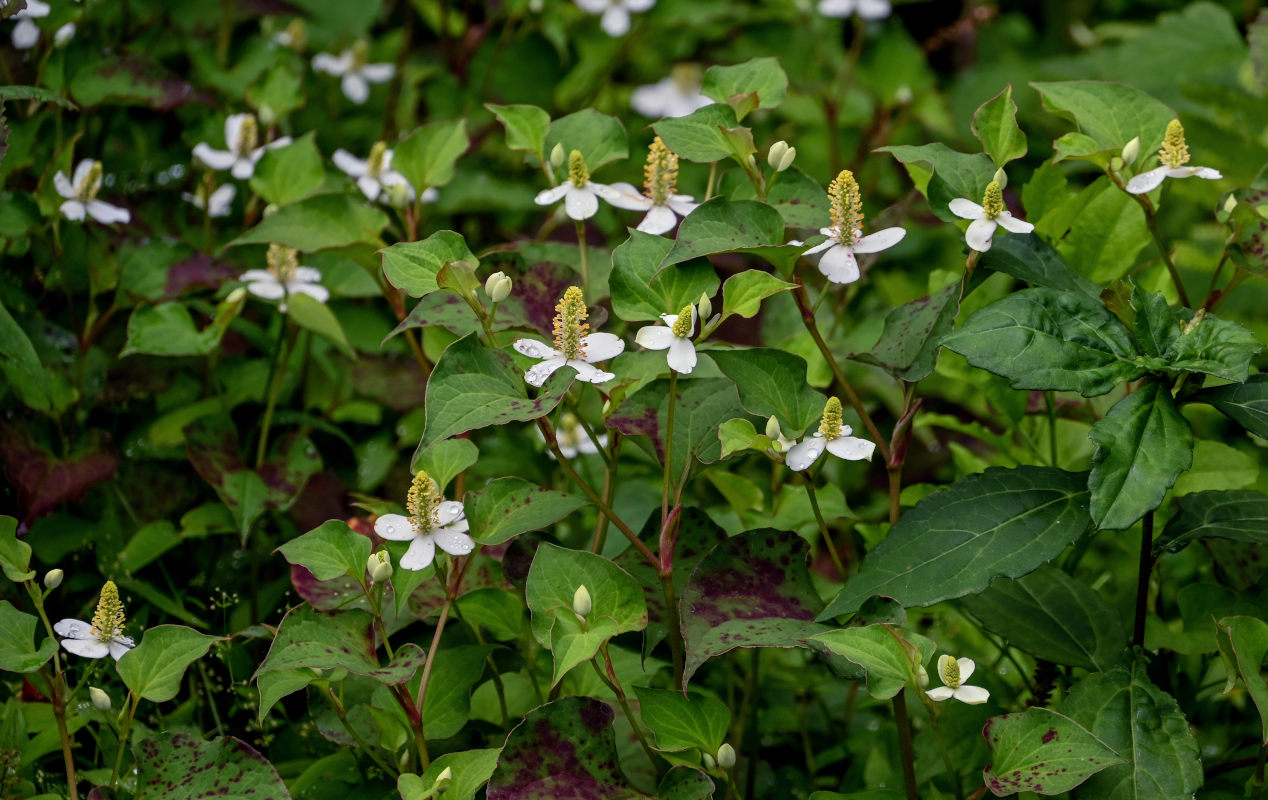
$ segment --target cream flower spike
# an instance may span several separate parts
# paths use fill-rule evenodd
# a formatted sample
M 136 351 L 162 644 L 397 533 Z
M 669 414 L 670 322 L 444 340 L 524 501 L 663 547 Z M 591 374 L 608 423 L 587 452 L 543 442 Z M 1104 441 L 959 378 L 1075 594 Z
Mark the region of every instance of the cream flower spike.
M 825 450 L 837 457 L 846 460 L 871 460 L 876 444 L 867 440 L 850 436 L 853 428 L 842 424 L 842 407 L 838 398 L 832 396 L 826 403 L 820 426 L 814 435 L 793 446 L 788 452 L 785 460 L 786 466 L 795 471 L 802 471 L 813 465 Z
M 820 0 L 817 9 L 822 16 L 843 18 L 855 14 L 861 18 L 870 20 L 887 18 L 892 12 L 890 0 Z
M 989 691 L 981 687 L 965 685 L 975 670 L 975 663 L 969 658 L 956 659 L 944 653 L 938 660 L 938 673 L 944 685 L 927 691 L 926 693 L 932 701 L 939 702 L 953 697 L 967 704 L 974 705 L 985 703 L 989 698 Z
M 590 174 L 581 151 L 573 149 L 569 156 L 569 173 L 567 179 L 555 187 L 540 192 L 534 199 L 537 205 L 552 205 L 561 199 L 565 199 L 565 211 L 572 220 L 581 221 L 596 215 L 599 207 L 598 201 L 600 197 L 612 205 L 627 210 L 642 210 L 646 208 L 637 192 L 632 196 L 608 186 L 590 180 Z
M 298 251 L 278 244 L 270 244 L 267 256 L 267 270 L 254 269 L 243 272 L 239 279 L 247 282 L 247 291 L 262 299 L 283 300 L 279 308 L 284 314 L 286 310 L 286 298 L 295 294 L 305 294 L 322 303 L 328 300 L 330 291 L 320 284 L 321 274 L 316 268 L 298 265 Z
M 681 374 L 690 374 L 697 363 L 697 354 L 692 340 L 696 319 L 696 309 L 694 305 L 687 305 L 677 315 L 661 314 L 664 326 L 653 325 L 641 328 L 637 333 L 635 339 L 638 344 L 650 350 L 667 350 L 667 363 L 670 369 Z
M 122 635 L 125 616 L 116 585 L 111 581 L 107 581 L 102 589 L 94 615 L 90 623 L 74 619 L 63 619 L 54 625 L 54 631 L 65 638 L 60 643 L 65 650 L 80 656 L 96 659 L 109 655 L 117 661 L 136 645 L 132 638 Z
M 1167 178 L 1181 178 L 1196 177 L 1211 180 L 1221 179 L 1223 174 L 1213 168 L 1198 166 L 1188 166 L 1189 154 L 1182 125 L 1178 120 L 1172 120 L 1167 126 L 1163 144 L 1159 152 L 1161 166 L 1135 176 L 1126 185 L 1126 192 L 1133 194 L 1143 194 L 1154 190 Z
M 241 180 L 247 180 L 253 176 L 255 167 L 266 151 L 289 145 L 292 140 L 288 137 L 282 137 L 263 145 L 259 145 L 259 124 L 255 116 L 249 113 L 240 113 L 229 116 L 225 121 L 224 130 L 226 145 L 229 149 L 224 151 L 212 149 L 206 142 L 198 143 L 193 150 L 193 156 L 207 166 L 216 171 L 230 170 L 232 177 Z
M 370 92 L 370 84 L 384 83 L 391 80 L 395 73 L 395 66 L 391 63 L 366 63 L 367 47 L 366 42 L 360 41 L 352 48 L 344 51 L 338 56 L 328 53 L 320 53 L 314 56 L 311 63 L 314 70 L 341 78 L 341 86 L 343 93 L 348 100 L 359 105 L 363 104 L 368 100 Z
M 399 564 L 402 569 L 413 571 L 423 570 L 434 561 L 436 546 L 452 555 L 458 556 L 472 553 L 476 541 L 468 534 L 469 528 L 462 501 L 444 501 L 434 480 L 425 472 L 420 470 L 414 477 L 407 496 L 407 515 L 384 514 L 375 521 L 375 533 L 381 538 L 394 541 L 411 541 Z
M 1000 183 L 993 180 L 988 185 L 985 191 L 982 206 L 965 198 L 954 198 L 949 205 L 950 210 L 958 217 L 972 221 L 965 234 L 966 241 L 970 248 L 979 252 L 986 252 L 991 248 L 993 236 L 997 227 L 1003 227 L 1012 233 L 1029 234 L 1035 229 L 1033 224 L 1014 218 L 1004 205 Z
M 600 26 L 610 37 L 622 37 L 628 32 L 631 25 L 631 14 L 645 12 L 655 5 L 656 0 L 574 0 L 577 6 L 587 13 L 601 15 Z
M 632 110 L 650 119 L 673 118 L 686 116 L 705 106 L 713 104 L 713 100 L 704 95 L 701 90 L 701 69 L 695 64 L 679 64 L 673 68 L 670 75 L 654 84 L 643 85 L 635 88 L 631 95 L 630 104 Z
M 833 283 L 848 284 L 858 280 L 860 275 L 855 253 L 874 253 L 893 247 L 905 237 L 905 229 L 898 227 L 887 228 L 867 236 L 861 232 L 863 217 L 859 187 L 851 171 L 843 170 L 829 187 L 830 211 L 833 226 L 819 230 L 828 240 L 805 251 L 804 256 L 824 252 L 819 264 L 819 271 Z
M 519 353 L 542 361 L 526 371 L 525 378 L 530 385 L 539 387 L 562 366 L 570 366 L 577 372 L 576 379 L 596 384 L 611 380 L 616 374 L 603 371 L 592 365 L 614 358 L 624 351 L 625 343 L 617 336 L 607 333 L 589 333 L 588 314 L 581 290 L 576 285 L 567 289 L 557 305 L 553 325 L 554 347 L 532 339 L 518 339 L 511 345 Z
M 54 186 L 59 195 L 65 199 L 59 209 L 65 217 L 73 221 L 83 221 L 87 216 L 103 224 L 112 224 L 116 222 L 128 223 L 130 219 L 130 211 L 96 199 L 102 184 L 102 166 L 100 162 L 90 159 L 83 159 L 77 165 L 71 179 L 59 170 L 54 176 Z
M 613 184 L 608 188 L 624 195 L 629 203 L 647 211 L 645 218 L 637 225 L 637 230 L 654 235 L 666 234 L 677 225 L 678 216 L 686 217 L 698 206 L 692 196 L 677 194 L 678 156 L 668 149 L 658 135 L 652 142 L 644 170 L 645 180 L 643 193 L 629 183 L 621 182 Z

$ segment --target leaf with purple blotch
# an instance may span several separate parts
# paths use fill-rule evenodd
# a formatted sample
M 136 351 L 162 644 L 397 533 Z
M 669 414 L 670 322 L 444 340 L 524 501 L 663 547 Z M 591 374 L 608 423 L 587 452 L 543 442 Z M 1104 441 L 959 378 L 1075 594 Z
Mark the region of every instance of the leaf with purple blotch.
M 1124 763 L 1124 759 L 1093 733 L 1072 719 L 1049 709 L 1035 707 L 1022 712 L 990 718 L 981 732 L 991 749 L 994 762 L 982 771 L 986 787 L 996 796 L 1006 796 L 1023 792 L 1052 795 L 1070 791 L 1101 770 Z
M 174 797 L 191 798 L 256 796 L 262 800 L 290 800 L 291 795 L 276 770 L 263 755 L 241 740 L 227 735 L 207 742 L 185 733 L 163 733 L 142 741 L 136 746 L 137 768 L 135 800 L 167 800 Z

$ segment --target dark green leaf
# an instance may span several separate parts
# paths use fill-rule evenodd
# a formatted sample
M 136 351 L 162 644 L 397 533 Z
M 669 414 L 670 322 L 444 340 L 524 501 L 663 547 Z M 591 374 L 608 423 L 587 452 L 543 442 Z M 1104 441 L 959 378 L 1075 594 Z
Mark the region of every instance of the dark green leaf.
M 1018 126 L 1016 119 L 1017 107 L 1012 98 L 1012 88 L 1010 84 L 999 94 L 979 107 L 975 113 L 971 128 L 974 135 L 982 143 L 984 152 L 990 156 L 997 167 L 1002 168 L 1009 162 L 1025 155 L 1027 151 L 1026 138 Z
M 877 152 L 887 152 L 906 165 L 918 189 L 925 193 L 934 214 L 944 221 L 955 222 L 959 219 L 949 209 L 950 201 L 957 198 L 965 198 L 981 204 L 986 187 L 993 178 L 995 166 L 990 157 L 984 154 L 966 154 L 957 152 L 940 143 L 918 146 L 900 145 L 877 148 Z
M 948 286 L 936 294 L 913 301 L 894 309 L 887 315 L 881 336 L 867 356 L 868 360 L 878 364 L 891 373 L 910 383 L 922 380 L 934 371 L 942 338 L 952 330 L 959 307 L 960 284 L 956 283 Z M 1034 237 L 1007 237 L 1011 239 Z
M 291 320 L 300 327 L 316 333 L 336 345 L 341 352 L 350 357 L 356 357 L 338 318 L 328 305 L 306 294 L 298 293 L 291 296 L 287 302 L 287 312 Z
M 717 430 L 722 423 L 743 413 L 733 382 L 720 378 L 697 378 L 679 382 L 670 470 L 672 475 L 681 475 L 689 460 L 694 459 L 706 464 L 716 462 L 721 456 Z M 667 427 L 669 401 L 668 380 L 660 379 L 639 390 L 604 421 L 606 426 L 628 436 L 650 436 L 648 444 L 658 460 L 663 462 L 665 453 L 664 432 Z
M 885 624 L 878 624 L 832 630 L 813 637 L 815 641 L 820 642 L 831 652 L 846 659 L 862 668 L 866 672 L 867 689 L 870 696 L 879 700 L 890 700 L 908 685 L 916 686 L 919 680 L 918 669 L 924 665 L 937 649 L 936 643 L 926 637 L 913 633 L 907 633 Z
M 783 239 L 783 221 L 778 211 L 768 205 L 754 201 L 731 201 L 719 196 L 701 205 L 681 222 L 675 243 L 661 264 L 661 268 L 711 254 L 727 252 L 749 252 L 767 259 L 779 266 L 790 263 L 800 256 L 803 247 L 785 245 Z
M 1070 269 L 1059 254 L 1038 235 L 1023 236 L 1008 236 L 995 240 L 991 249 L 982 255 L 980 265 L 1011 275 L 1034 286 L 1074 293 L 1080 293 L 1097 299 L 1101 291 L 1098 285 Z
M 613 268 L 609 280 L 613 310 L 618 317 L 626 321 L 659 320 L 661 314 L 676 314 L 685 306 L 699 301 L 701 295 L 712 296 L 717 292 L 720 282 L 712 266 L 705 260 L 693 260 L 658 271 L 660 264 L 673 246 L 672 240 L 634 230 L 630 234 L 630 238 L 612 251 Z
M 346 522 L 339 520 L 329 520 L 311 531 L 284 544 L 277 549 L 289 563 L 307 568 L 319 582 L 346 576 L 359 580 L 364 579 L 367 562 L 371 553 L 371 539 L 352 531 Z
M 17 539 L 16 532 L 18 522 L 15 518 L 8 516 L 0 516 L 0 566 L 8 579 L 16 583 L 21 583 L 34 577 L 36 573 L 30 569 L 31 547 L 25 541 Z
M 484 788 L 496 767 L 500 751 L 496 749 L 479 749 L 445 754 L 434 760 L 421 776 L 405 773 L 399 776 L 397 785 L 403 800 L 413 800 L 424 797 L 445 769 L 451 769 L 452 781 L 443 794 L 443 800 L 472 800 L 478 792 Z
M 1248 616 L 1233 616 L 1220 619 L 1217 625 L 1217 643 L 1228 676 L 1224 691 L 1226 695 L 1234 689 L 1237 679 L 1241 680 L 1259 712 L 1261 723 L 1261 745 L 1268 745 L 1268 685 L 1261 666 L 1268 651 L 1268 623 L 1256 617 Z
M 0 302 L 0 371 L 4 376 L 8 387 L 18 394 L 24 404 L 37 411 L 48 413 L 53 407 L 52 394 L 45 370 L 30 340 L 5 307 Z
M 713 104 L 701 108 L 686 116 L 665 118 L 653 124 L 653 129 L 669 149 L 683 159 L 698 163 L 709 163 L 728 158 L 732 155 L 731 142 L 723 131 L 738 126 L 736 113 L 730 106 L 723 104 Z
M 1268 544 L 1268 494 L 1252 491 L 1227 490 L 1223 491 L 1204 491 L 1185 495 L 1179 499 L 1179 511 L 1168 522 L 1161 535 L 1154 542 L 1154 553 L 1177 552 L 1197 538 L 1219 538 L 1258 544 Z
M 430 187 L 443 186 L 453 179 L 456 161 L 466 152 L 470 143 L 466 131 L 465 119 L 433 122 L 420 126 L 396 146 L 393 152 L 392 167 L 400 172 L 418 193 Z
M 282 206 L 304 199 L 318 190 L 325 180 L 324 160 L 316 145 L 314 132 L 301 137 L 285 147 L 268 149 L 258 163 L 250 182 L 250 187 L 268 202 Z
M 679 751 L 696 748 L 704 753 L 715 754 L 723 742 L 730 726 L 731 713 L 728 707 L 718 699 L 698 693 L 691 693 L 689 697 L 676 690 L 664 690 L 636 687 L 641 717 L 655 735 L 657 748 L 666 751 Z
M 1107 151 L 1118 151 L 1135 137 L 1140 137 L 1140 152 L 1144 157 L 1156 151 L 1161 144 L 1166 125 L 1176 117 L 1175 112 L 1146 93 L 1120 83 L 1080 80 L 1074 81 L 1030 84 L 1039 92 L 1046 109 L 1075 123 L 1087 138 L 1086 146 L 1063 153 L 1061 157 L 1083 158 Z
M 584 498 L 540 487 L 518 478 L 506 477 L 491 481 L 483 488 L 467 495 L 472 536 L 485 545 L 500 544 L 520 534 L 549 527 L 563 519 L 577 509 L 588 504 Z
M 382 250 L 384 274 L 391 284 L 415 297 L 422 297 L 438 289 L 437 276 L 447 263 L 464 261 L 475 267 L 480 263 L 461 235 L 452 231 L 441 230 L 420 241 L 398 243 Z
M 505 128 L 507 148 L 513 150 L 524 150 L 534 154 L 541 160 L 545 159 L 544 145 L 551 121 L 548 113 L 539 107 L 532 105 L 499 105 L 486 103 L 485 107 L 493 113 Z
M 191 628 L 175 625 L 160 625 L 146 630 L 139 644 L 117 661 L 117 672 L 132 693 L 154 702 L 165 702 L 174 698 L 180 690 L 185 671 L 189 665 L 205 655 L 217 638 L 199 633 Z
M 798 436 L 819 419 L 823 412 L 825 397 L 807 384 L 806 363 L 801 357 L 777 349 L 758 348 L 747 350 L 711 351 L 710 356 L 726 376 L 736 384 L 742 406 L 751 413 L 763 417 L 776 416 L 786 436 Z
M 120 357 L 137 354 L 173 356 L 207 355 L 218 347 L 229 325 L 238 316 L 245 304 L 245 294 L 234 298 L 226 298 L 216 307 L 216 316 L 201 330 L 197 329 L 187 306 L 178 302 L 165 303 L 155 306 L 138 306 L 129 319 L 127 329 L 127 341 Z
M 1252 376 L 1243 383 L 1205 389 L 1192 397 L 1190 401 L 1199 401 L 1208 403 L 1241 425 L 1248 431 L 1262 438 L 1268 438 L 1268 374 L 1263 373 Z
M 628 158 L 628 142 L 626 132 L 620 120 L 591 109 L 585 109 L 555 120 L 551 124 L 544 146 L 544 151 L 549 154 L 556 144 L 562 144 L 566 160 L 572 150 L 579 150 L 583 155 L 587 168 L 592 172 L 608 162 Z
M 1 600 L 0 605 L 0 671 L 20 673 L 28 673 L 36 671 L 51 659 L 58 646 L 57 641 L 50 637 L 45 638 L 38 649 L 34 645 L 36 629 L 40 621 L 33 615 L 20 611 L 7 600 Z

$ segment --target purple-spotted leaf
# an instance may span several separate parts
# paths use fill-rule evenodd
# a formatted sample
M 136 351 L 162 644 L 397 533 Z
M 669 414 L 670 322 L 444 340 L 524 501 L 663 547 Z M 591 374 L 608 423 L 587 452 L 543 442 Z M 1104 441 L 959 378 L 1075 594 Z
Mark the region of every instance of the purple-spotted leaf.
M 823 605 L 813 586 L 807 566 L 808 544 L 799 536 L 790 532 L 765 529 L 740 534 L 719 544 L 692 571 L 680 600 L 682 626 L 686 647 L 683 687 L 706 660 L 739 647 L 804 647 L 802 640 L 829 630 L 814 621 Z
M 877 364 L 892 374 L 907 381 L 918 381 L 931 374 L 936 364 L 941 338 L 952 330 L 959 305 L 960 284 L 954 284 L 930 296 L 921 298 L 894 309 L 887 315 L 881 337 L 863 359 Z
M 716 432 L 721 424 L 744 413 L 734 382 L 720 378 L 702 378 L 678 383 L 670 472 L 674 475 L 681 475 L 691 458 L 706 464 L 716 462 L 721 456 L 721 443 Z M 650 440 L 634 440 L 651 449 L 658 460 L 663 460 L 665 450 L 662 431 L 667 427 L 669 403 L 668 380 L 660 379 L 639 390 L 604 421 L 606 426 L 627 436 L 649 436 Z
M 291 794 L 273 766 L 258 752 L 245 742 L 230 736 L 204 741 L 185 733 L 162 733 L 141 742 L 135 747 L 138 770 L 135 800 L 170 800 L 177 797 L 194 800 L 213 797 L 228 800 L 290 800 Z
M 1025 792 L 1053 795 L 1069 791 L 1103 769 L 1125 763 L 1115 751 L 1079 723 L 1057 712 L 1044 708 L 1031 708 L 1022 713 L 992 717 L 981 731 L 992 751 L 993 762 L 983 770 L 983 781 L 993 794 L 1000 797 Z
M 483 489 L 469 494 L 468 504 L 472 535 L 481 543 L 487 545 L 500 544 L 522 533 L 545 528 L 561 520 L 587 503 L 584 498 L 540 487 L 518 478 L 508 477 L 491 481 Z
M 322 613 L 302 604 L 288 613 L 280 625 L 268 654 L 256 672 L 256 677 L 269 672 L 302 668 L 323 669 L 345 668 L 348 672 L 365 676 L 387 685 L 407 682 L 423 665 L 426 655 L 422 649 L 411 643 L 398 648 L 389 664 L 380 666 L 371 633 L 372 615 L 359 610 L 350 610 L 332 614 Z
M 627 800 L 650 797 L 630 786 L 621 771 L 617 758 L 613 722 L 615 714 L 608 705 L 591 697 L 567 697 L 534 709 L 509 734 L 487 788 L 487 800 Z
M 657 791 L 658 800 L 709 800 L 714 797 L 715 785 L 712 779 L 701 770 L 691 767 L 679 765 L 671 768 L 659 785 Z

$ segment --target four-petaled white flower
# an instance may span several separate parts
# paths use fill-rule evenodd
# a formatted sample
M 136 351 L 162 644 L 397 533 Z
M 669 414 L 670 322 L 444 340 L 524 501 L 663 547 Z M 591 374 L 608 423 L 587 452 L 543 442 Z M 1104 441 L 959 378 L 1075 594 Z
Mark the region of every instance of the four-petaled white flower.
M 344 51 L 338 56 L 328 53 L 320 53 L 314 56 L 311 63 L 314 70 L 341 78 L 341 87 L 346 99 L 358 105 L 365 103 L 369 96 L 371 83 L 384 83 L 391 80 L 395 72 L 395 66 L 391 63 L 366 63 L 367 49 L 364 42 L 359 42 L 355 47 Z
M 268 269 L 247 269 L 238 279 L 247 282 L 247 291 L 260 298 L 272 300 L 283 300 L 278 309 L 285 313 L 287 309 L 285 299 L 294 294 L 305 294 L 322 303 L 328 300 L 330 291 L 320 284 L 321 274 L 317 268 L 298 265 L 297 250 L 274 243 L 269 248 L 267 258 Z
M 855 14 L 864 19 L 882 19 L 891 15 L 891 3 L 887 0 L 820 0 L 817 9 L 822 16 L 843 18 Z
M 516 351 L 528 357 L 543 360 L 525 372 L 525 379 L 531 386 L 540 387 L 555 371 L 564 366 L 572 367 L 577 373 L 576 378 L 581 381 L 597 384 L 611 380 L 616 374 L 597 369 L 593 364 L 614 358 L 624 351 L 625 343 L 617 336 L 607 333 L 587 333 L 589 327 L 586 323 L 588 312 L 580 289 L 574 286 L 568 288 L 557 305 L 554 321 L 554 347 L 532 339 L 518 339 L 512 345 Z
M 358 187 L 370 202 L 390 203 L 392 187 L 402 187 L 409 201 L 415 198 L 415 190 L 406 178 L 399 172 L 392 169 L 393 151 L 382 142 L 378 142 L 372 148 L 367 159 L 359 159 L 344 149 L 337 149 L 331 157 L 336 166 L 356 181 Z M 423 194 L 423 201 L 428 202 L 434 200 L 436 195 L 435 188 L 430 188 Z
M 658 135 L 651 144 L 645 170 L 645 190 L 641 192 L 631 184 L 624 182 L 612 183 L 608 188 L 624 197 L 625 204 L 619 207 L 648 211 L 636 230 L 655 235 L 662 235 L 677 226 L 678 216 L 686 217 L 699 206 L 690 195 L 676 194 L 678 157 L 665 146 Z
M 1218 171 L 1212 168 L 1199 166 L 1188 166 L 1189 155 L 1182 126 L 1178 120 L 1174 120 L 1167 125 L 1163 144 L 1159 152 L 1161 166 L 1135 176 L 1126 185 L 1126 191 L 1133 194 L 1142 194 L 1147 193 L 1158 187 L 1167 178 L 1181 178 L 1196 177 L 1211 180 L 1220 179 L 1224 176 Z
M 637 333 L 635 339 L 636 343 L 650 350 L 667 350 L 667 363 L 670 369 L 681 374 L 688 374 L 692 372 L 697 363 L 697 354 L 692 340 L 696 319 L 696 310 L 694 305 L 688 305 L 681 310 L 679 314 L 661 314 L 664 326 L 654 325 L 641 328 Z
M 565 199 L 565 210 L 568 216 L 574 220 L 581 221 L 594 216 L 598 210 L 600 197 L 615 207 L 630 210 L 641 210 L 645 208 L 638 199 L 604 184 L 591 181 L 583 156 L 578 150 L 572 150 L 569 157 L 569 176 L 557 186 L 540 192 L 534 199 L 537 205 L 552 205 L 561 199 Z
M 229 116 L 225 121 L 224 130 L 226 145 L 229 149 L 224 151 L 214 149 L 204 142 L 198 143 L 193 150 L 193 156 L 207 166 L 216 171 L 230 170 L 232 177 L 241 180 L 247 180 L 253 176 L 255 167 L 266 151 L 289 145 L 292 140 L 288 137 L 281 137 L 264 145 L 258 145 L 259 127 L 255 116 L 249 113 L 240 113 Z
M 375 521 L 375 533 L 382 539 L 411 542 L 400 562 L 401 569 L 415 571 L 424 569 L 434 561 L 436 546 L 452 555 L 459 556 L 471 553 L 475 545 L 474 539 L 468 534 L 469 526 L 462 503 L 458 501 L 444 501 L 434 481 L 422 470 L 414 478 L 407 497 L 407 515 L 384 514 Z
M 594 14 L 601 14 L 600 26 L 610 37 L 621 37 L 627 33 L 631 24 L 631 14 L 645 12 L 655 5 L 656 0 L 574 0 L 577 6 L 587 13 Z
M 228 216 L 231 211 L 231 207 L 236 194 L 236 187 L 232 184 L 226 183 L 213 191 L 208 195 L 201 184 L 194 193 L 182 193 L 182 198 L 198 208 L 206 211 L 209 216 L 215 218 Z
M 608 434 L 597 434 L 597 442 L 592 440 L 576 416 L 570 413 L 564 413 L 555 431 L 556 445 L 565 458 L 572 459 L 581 454 L 597 454 L 600 447 L 606 447 L 608 442 Z M 548 449 L 547 455 L 554 460 L 555 454 Z M 538 428 L 538 436 L 545 440 L 544 434 Z
M 638 113 L 651 119 L 670 118 L 686 116 L 705 106 L 713 104 L 713 100 L 701 93 L 700 67 L 690 64 L 683 64 L 675 67 L 669 76 L 653 84 L 639 86 L 633 92 L 630 99 L 631 108 Z
M 125 619 L 122 604 L 119 598 L 117 588 L 113 581 L 107 581 L 103 587 L 92 621 L 88 622 L 69 618 L 61 620 L 53 626 L 55 633 L 64 637 L 61 642 L 62 647 L 68 651 L 80 656 L 97 659 L 110 655 L 117 661 L 136 645 L 132 638 L 123 635 L 122 630 Z
M 17 49 L 29 49 L 35 46 L 40 37 L 40 30 L 33 18 L 40 18 L 47 17 L 51 10 L 50 5 L 42 0 L 27 0 L 26 8 L 11 15 L 16 22 L 11 34 L 13 46 Z
M 867 440 L 850 436 L 852 427 L 842 424 L 842 407 L 838 398 L 830 397 L 826 404 L 819 429 L 811 436 L 789 449 L 785 460 L 786 466 L 795 471 L 802 471 L 814 464 L 825 450 L 835 456 L 845 460 L 871 460 L 876 444 Z
M 1017 219 L 1003 206 L 1002 189 L 997 181 L 991 181 L 985 191 L 982 206 L 965 198 L 954 198 L 949 205 L 950 210 L 958 217 L 972 221 L 965 234 L 966 241 L 970 248 L 979 252 L 986 252 L 991 248 L 993 236 L 998 226 L 1014 233 L 1027 234 L 1034 230 L 1033 224 Z
M 926 691 L 927 695 L 936 703 L 953 697 L 967 704 L 975 705 L 985 703 L 989 698 L 989 691 L 981 687 L 965 685 L 975 670 L 975 663 L 969 658 L 956 659 L 947 654 L 942 654 L 938 662 L 938 673 L 944 685 Z
M 852 172 L 843 169 L 829 187 L 831 226 L 820 230 L 827 240 L 805 251 L 804 256 L 826 251 L 819 261 L 819 271 L 833 283 L 846 284 L 859 280 L 860 272 L 855 254 L 879 252 L 895 245 L 905 237 L 905 230 L 898 227 L 888 228 L 864 237 L 861 229 L 863 218 L 860 190 Z
M 125 223 L 130 222 L 130 211 L 96 199 L 102 184 L 102 167 L 99 161 L 91 159 L 83 159 L 77 165 L 71 179 L 59 170 L 54 176 L 54 186 L 59 195 L 65 199 L 59 209 L 65 217 L 74 221 L 83 221 L 87 215 L 102 224 Z

